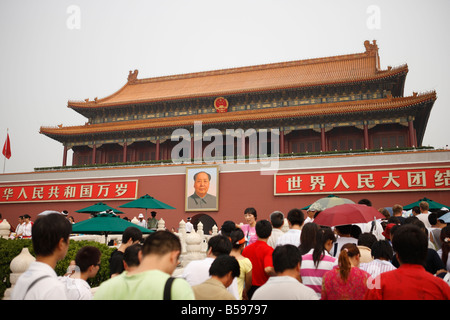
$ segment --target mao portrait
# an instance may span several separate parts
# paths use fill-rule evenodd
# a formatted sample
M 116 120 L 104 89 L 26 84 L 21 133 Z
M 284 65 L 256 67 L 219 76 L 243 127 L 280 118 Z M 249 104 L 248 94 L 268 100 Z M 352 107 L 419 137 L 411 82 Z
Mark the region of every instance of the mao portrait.
M 189 168 L 186 169 L 186 202 L 185 207 L 186 211 L 213 211 L 218 210 L 218 166 L 213 167 Z

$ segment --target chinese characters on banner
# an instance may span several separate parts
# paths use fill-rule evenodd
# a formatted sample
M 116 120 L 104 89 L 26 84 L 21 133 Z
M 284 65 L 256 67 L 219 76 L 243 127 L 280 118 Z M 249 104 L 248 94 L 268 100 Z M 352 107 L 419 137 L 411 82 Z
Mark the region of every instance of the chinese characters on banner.
M 127 200 L 136 199 L 138 182 L 136 179 L 131 181 L 115 181 L 97 182 L 93 183 L 89 182 L 77 183 L 34 184 L 26 185 L 0 186 L 0 203 L 40 202 L 74 201 L 91 200 Z
M 411 191 L 440 190 L 450 190 L 450 168 L 443 167 L 439 168 L 392 169 L 382 170 L 341 171 L 327 172 L 276 174 L 274 177 L 274 195 L 291 195 L 308 194 L 339 193 L 376 192 Z

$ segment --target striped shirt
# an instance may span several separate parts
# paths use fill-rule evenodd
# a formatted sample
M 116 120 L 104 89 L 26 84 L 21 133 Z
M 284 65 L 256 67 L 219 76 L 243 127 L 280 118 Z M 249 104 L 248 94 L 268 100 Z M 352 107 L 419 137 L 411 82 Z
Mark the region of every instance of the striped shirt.
M 373 261 L 366 263 L 361 263 L 359 267 L 359 268 L 369 273 L 373 279 L 374 279 L 380 274 L 384 272 L 395 270 L 396 269 L 395 265 L 394 267 L 391 262 L 377 259 L 374 259 Z
M 313 257 L 313 253 L 314 249 L 311 249 L 308 253 L 302 256 L 302 261 L 301 265 L 300 274 L 302 279 L 302 283 L 315 291 L 319 298 L 321 297 L 322 283 L 322 279 L 324 274 L 328 271 L 332 269 L 338 262 L 337 258 L 333 257 L 326 251 L 324 256 L 319 262 L 317 269 L 314 264 Z

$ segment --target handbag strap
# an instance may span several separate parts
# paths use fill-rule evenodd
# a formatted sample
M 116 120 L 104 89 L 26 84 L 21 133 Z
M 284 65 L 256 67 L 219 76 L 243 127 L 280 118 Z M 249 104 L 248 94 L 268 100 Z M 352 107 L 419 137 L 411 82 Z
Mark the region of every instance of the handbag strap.
M 337 252 L 338 244 L 336 241 L 334 244 L 334 249 L 333 256 L 336 257 Z
M 174 277 L 169 277 L 166 282 L 165 285 L 164 289 L 163 298 L 165 300 L 171 300 L 171 290 L 172 284 L 175 279 Z
M 24 300 L 26 296 L 31 289 L 36 283 L 45 278 L 49 277 L 51 276 L 45 275 L 43 276 L 42 276 L 36 279 L 30 284 L 25 292 L 24 296 L 23 297 Z

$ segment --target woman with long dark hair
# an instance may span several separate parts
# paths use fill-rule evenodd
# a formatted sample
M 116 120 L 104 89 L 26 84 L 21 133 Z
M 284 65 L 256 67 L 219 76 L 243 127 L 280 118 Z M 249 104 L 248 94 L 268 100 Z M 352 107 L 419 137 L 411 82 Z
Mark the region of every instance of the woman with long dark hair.
M 440 235 L 441 244 L 441 248 L 442 249 L 438 250 L 438 253 L 446 267 L 447 271 L 450 272 L 450 261 L 449 257 L 450 247 L 450 226 L 447 226 L 443 228 L 442 227 Z
M 235 257 L 239 263 L 240 269 L 240 274 L 237 278 L 238 290 L 239 296 L 241 300 L 248 300 L 247 292 L 251 286 L 252 280 L 252 265 L 251 260 L 247 258 L 242 256 L 242 252 L 245 246 L 246 242 L 244 233 L 241 229 L 237 228 L 230 233 L 230 238 L 232 245 L 232 249 L 230 255 Z
M 308 223 L 304 224 L 300 237 L 300 243 L 299 248 L 300 252 L 302 255 L 307 254 L 310 250 L 314 248 L 316 242 L 317 236 L 317 232 L 319 232 L 320 228 L 316 223 L 310 222 L 312 223 Z
M 316 234 L 316 238 L 314 246 L 308 253 L 303 255 L 300 272 L 303 284 L 311 288 L 315 291 L 319 298 L 321 297 L 322 281 L 323 275 L 337 264 L 337 259 L 331 256 L 329 252 L 331 249 L 336 239 L 333 231 L 329 228 L 318 229 Z

